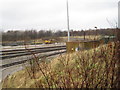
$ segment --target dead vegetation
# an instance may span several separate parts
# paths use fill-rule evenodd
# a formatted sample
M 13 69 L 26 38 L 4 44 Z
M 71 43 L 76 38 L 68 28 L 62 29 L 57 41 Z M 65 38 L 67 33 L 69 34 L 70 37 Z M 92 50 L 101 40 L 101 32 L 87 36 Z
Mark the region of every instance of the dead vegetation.
M 34 57 L 34 61 L 33 61 L 30 63 L 31 67 L 26 67 L 26 69 L 18 72 L 13 75 L 6 78 L 3 83 L 3 88 L 116 88 L 117 70 L 118 70 L 117 65 L 117 60 L 115 57 L 115 43 L 111 43 L 109 44 L 103 45 L 97 48 L 89 50 L 81 51 L 69 54 L 63 55 L 61 55 L 53 60 L 39 63 L 39 58 L 35 56 Z

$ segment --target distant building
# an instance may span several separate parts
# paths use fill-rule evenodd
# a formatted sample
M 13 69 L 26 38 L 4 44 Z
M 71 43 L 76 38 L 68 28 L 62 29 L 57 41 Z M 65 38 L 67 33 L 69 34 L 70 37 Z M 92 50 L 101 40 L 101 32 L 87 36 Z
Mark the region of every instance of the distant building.
M 120 30 L 120 0 L 118 3 L 118 27 Z

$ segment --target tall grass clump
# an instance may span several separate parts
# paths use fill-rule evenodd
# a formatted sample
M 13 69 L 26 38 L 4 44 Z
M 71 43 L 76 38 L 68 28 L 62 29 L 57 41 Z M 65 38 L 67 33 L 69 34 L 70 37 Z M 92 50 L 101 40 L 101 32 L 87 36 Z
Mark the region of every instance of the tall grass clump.
M 115 57 L 115 45 L 114 43 L 110 43 L 110 44 L 103 45 L 97 48 L 93 48 L 95 49 L 81 51 L 69 54 L 61 55 L 53 60 L 39 63 L 38 57 L 35 57 L 34 61 L 35 62 L 31 64 L 31 67 L 26 67 L 26 69 L 24 71 L 20 71 L 17 73 L 7 78 L 6 79 L 4 82 L 3 87 L 14 87 L 19 88 L 24 87 L 31 88 L 29 87 L 40 88 L 115 88 L 116 86 L 115 82 L 117 78 L 116 79 L 117 72 L 116 74 L 117 68 L 117 61 Z M 21 77 L 20 76 L 20 74 L 22 79 L 19 83 L 17 78 Z M 10 82 L 12 82 L 11 84 L 10 86 Z M 14 77 L 14 82 L 13 80 Z

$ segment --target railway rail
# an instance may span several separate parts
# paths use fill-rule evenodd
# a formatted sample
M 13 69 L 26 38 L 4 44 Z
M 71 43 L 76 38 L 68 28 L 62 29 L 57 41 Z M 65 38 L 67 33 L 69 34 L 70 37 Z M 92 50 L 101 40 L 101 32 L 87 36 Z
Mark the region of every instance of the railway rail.
M 29 55 L 42 53 L 53 52 L 55 53 L 46 54 L 42 56 L 38 57 L 41 58 L 48 57 L 56 55 L 61 54 L 66 52 L 66 47 L 64 44 L 63 46 L 59 46 L 49 47 L 38 48 L 24 49 L 11 50 L 7 50 L 1 51 L 2 53 L 1 52 L 0 57 L 2 61 L 8 59 L 18 57 Z M 27 59 L 21 61 L 17 61 L 6 64 L 2 64 L 0 67 L 0 68 L 4 68 L 9 67 L 15 65 L 21 64 L 27 62 L 25 61 L 29 61 L 33 59 L 31 58 L 29 59 L 25 60 Z

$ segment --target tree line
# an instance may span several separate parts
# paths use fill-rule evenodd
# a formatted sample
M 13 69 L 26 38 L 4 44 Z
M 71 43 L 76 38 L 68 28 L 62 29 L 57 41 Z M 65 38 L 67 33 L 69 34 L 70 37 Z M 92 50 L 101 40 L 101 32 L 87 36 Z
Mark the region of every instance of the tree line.
M 22 40 L 31 39 L 29 40 L 43 38 L 48 38 L 52 37 L 54 38 L 59 37 L 63 37 L 67 36 L 67 31 L 63 31 L 59 30 L 55 32 L 54 32 L 51 30 L 45 31 L 47 30 L 38 30 L 40 31 L 34 30 L 28 30 L 24 31 L 20 30 L 16 30 L 12 31 L 14 30 L 10 30 L 6 32 L 2 32 L 2 41 L 13 41 Z M 92 30 L 88 29 L 90 30 L 70 30 L 70 35 L 72 36 L 76 36 L 91 35 L 114 35 L 115 33 L 115 29 L 102 29 Z

